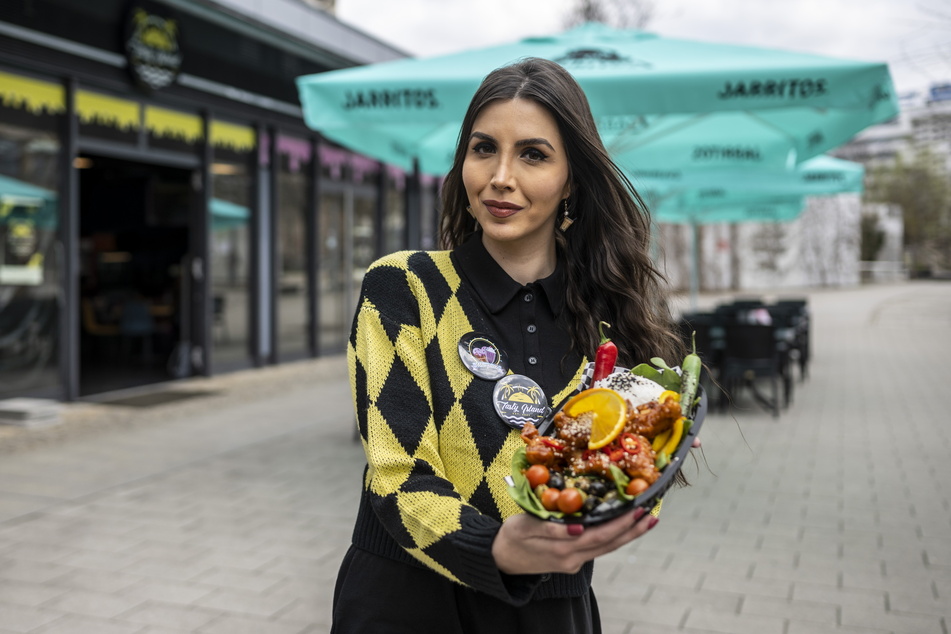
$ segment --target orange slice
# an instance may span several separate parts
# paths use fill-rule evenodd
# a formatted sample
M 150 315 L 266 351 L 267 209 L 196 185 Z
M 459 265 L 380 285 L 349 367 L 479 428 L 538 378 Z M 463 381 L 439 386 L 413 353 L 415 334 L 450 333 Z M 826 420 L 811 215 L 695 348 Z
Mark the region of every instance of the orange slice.
M 593 414 L 592 426 L 588 445 L 589 449 L 599 449 L 611 443 L 622 431 L 627 417 L 627 403 L 623 396 L 614 390 L 607 388 L 593 388 L 584 391 L 573 397 L 562 407 L 565 414 L 573 418 L 588 412 Z

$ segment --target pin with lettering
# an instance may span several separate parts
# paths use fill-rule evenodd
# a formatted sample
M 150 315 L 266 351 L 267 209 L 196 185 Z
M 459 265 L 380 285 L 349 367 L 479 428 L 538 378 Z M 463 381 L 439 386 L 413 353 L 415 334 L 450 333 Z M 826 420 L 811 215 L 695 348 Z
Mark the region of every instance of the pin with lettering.
M 458 345 L 458 351 L 463 364 L 477 377 L 488 380 L 496 380 L 506 375 L 509 367 L 506 353 L 502 350 L 486 335 L 472 331 L 461 338 Z
M 528 421 L 536 425 L 549 416 L 551 411 L 547 397 L 541 387 L 532 379 L 524 375 L 512 374 L 503 378 L 496 383 L 493 394 L 495 410 L 505 423 L 515 429 L 521 429 Z

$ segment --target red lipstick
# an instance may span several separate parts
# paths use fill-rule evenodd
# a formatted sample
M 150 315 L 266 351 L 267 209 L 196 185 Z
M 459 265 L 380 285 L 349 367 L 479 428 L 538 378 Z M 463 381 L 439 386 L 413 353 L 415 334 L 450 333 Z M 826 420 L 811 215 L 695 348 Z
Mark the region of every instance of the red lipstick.
M 506 218 L 516 213 L 524 207 L 511 203 L 502 201 L 490 200 L 484 200 L 483 203 L 491 215 L 498 218 Z

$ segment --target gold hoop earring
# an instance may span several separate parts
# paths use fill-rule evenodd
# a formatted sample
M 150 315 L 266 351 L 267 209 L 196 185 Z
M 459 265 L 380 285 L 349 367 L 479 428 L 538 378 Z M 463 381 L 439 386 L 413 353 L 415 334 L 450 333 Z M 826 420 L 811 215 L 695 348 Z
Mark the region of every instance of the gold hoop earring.
M 564 205 L 564 209 L 562 221 L 559 228 L 563 233 L 574 223 L 574 219 L 568 216 L 568 200 L 567 198 L 563 200 Z

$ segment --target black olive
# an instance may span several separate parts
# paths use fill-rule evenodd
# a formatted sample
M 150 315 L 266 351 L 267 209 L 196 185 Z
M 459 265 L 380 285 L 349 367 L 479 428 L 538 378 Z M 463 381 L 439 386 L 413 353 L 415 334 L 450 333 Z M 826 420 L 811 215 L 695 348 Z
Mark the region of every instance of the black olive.
M 582 507 L 582 513 L 589 513 L 597 506 L 602 502 L 599 498 L 592 495 L 589 495 L 585 500 Z
M 594 480 L 590 482 L 588 493 L 594 496 L 602 497 L 606 494 L 608 489 L 606 485 L 603 481 L 599 480 Z
M 552 488 L 560 489 L 564 489 L 564 478 L 562 474 L 558 472 L 552 471 L 550 474 L 548 482 L 548 486 Z

